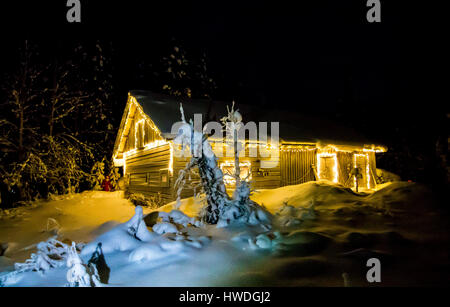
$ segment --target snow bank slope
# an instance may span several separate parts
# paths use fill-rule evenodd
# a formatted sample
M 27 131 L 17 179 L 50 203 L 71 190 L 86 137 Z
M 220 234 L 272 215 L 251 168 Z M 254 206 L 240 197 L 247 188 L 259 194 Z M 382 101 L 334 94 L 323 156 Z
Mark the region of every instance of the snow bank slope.
M 23 209 L 22 216 L 3 218 L 1 225 L 0 240 L 14 245 L 5 255 L 17 261 L 20 248 L 56 233 L 75 241 L 91 241 L 82 252 L 83 261 L 87 261 L 97 245 L 101 242 L 110 271 L 108 286 L 339 286 L 345 285 L 368 286 L 366 260 L 372 257 L 380 258 L 382 265 L 382 286 L 441 285 L 448 281 L 449 259 L 449 241 L 447 229 L 440 212 L 433 207 L 432 197 L 426 187 L 413 183 L 399 182 L 383 185 L 373 194 L 355 194 L 351 190 L 325 182 L 310 182 L 304 184 L 256 192 L 252 199 L 267 208 L 274 216 L 272 230 L 246 225 L 218 228 L 213 225 L 202 225 L 191 218 L 196 216 L 203 203 L 192 198 L 182 200 L 179 211 L 174 211 L 175 202 L 164 206 L 152 215 L 158 218 L 147 219 L 156 223 L 142 229 L 146 234 L 130 235 L 130 225 L 142 225 L 131 228 L 138 229 L 143 225 L 131 219 L 136 208 L 116 194 L 88 193 L 40 204 L 37 208 Z M 66 268 L 51 270 L 43 277 L 34 272 L 27 272 L 25 277 L 12 286 L 60 286 L 65 284 Z M 53 217 L 58 224 L 54 230 L 41 230 L 46 227 L 48 218 Z
M 233 282 L 243 285 L 253 284 L 274 285 L 328 285 L 343 286 L 342 274 L 346 273 L 348 284 L 365 286 L 369 285 L 365 279 L 367 258 L 374 257 L 382 259 L 385 279 L 383 285 L 437 285 L 448 279 L 450 266 L 449 259 L 449 238 L 446 214 L 436 209 L 431 192 L 425 187 L 419 184 L 407 182 L 395 182 L 381 185 L 378 190 L 370 194 L 362 193 L 358 194 L 349 189 L 327 182 L 309 182 L 303 184 L 255 192 L 251 199 L 265 206 L 275 217 L 274 233 L 281 234 L 277 239 L 272 236 L 274 251 L 270 257 L 270 264 L 263 270 L 257 270 L 248 276 L 243 273 L 236 277 Z M 182 200 L 182 210 L 194 215 L 202 204 L 191 199 Z M 173 204 L 169 204 L 160 209 L 168 212 L 173 208 Z M 244 233 L 241 238 L 249 238 Z
M 134 206 L 127 200 L 123 198 L 123 191 L 112 192 L 91 191 L 87 192 L 60 197 L 50 201 L 38 201 L 27 207 L 22 207 L 4 212 L 0 212 L 0 243 L 6 242 L 9 246 L 4 255 L 16 261 L 22 261 L 29 257 L 38 242 L 44 241 L 57 234 L 61 240 L 65 239 L 80 242 L 88 242 L 101 233 L 107 231 L 118 223 L 128 220 L 134 213 Z

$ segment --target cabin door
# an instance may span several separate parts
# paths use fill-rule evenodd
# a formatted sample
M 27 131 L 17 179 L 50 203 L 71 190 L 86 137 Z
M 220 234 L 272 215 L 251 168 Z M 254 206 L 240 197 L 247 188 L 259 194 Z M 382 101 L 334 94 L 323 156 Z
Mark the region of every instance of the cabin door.
M 368 188 L 368 180 L 370 180 L 370 178 L 368 178 L 368 169 L 369 171 L 368 159 L 366 155 L 364 154 L 355 154 L 354 161 L 354 167 L 358 168 L 359 177 L 358 182 L 358 187 L 363 189 Z M 356 183 L 353 184 L 356 185 Z
M 318 161 L 318 168 L 319 178 L 323 180 L 323 179 L 335 182 L 337 181 L 337 176 L 336 172 L 337 168 L 337 160 L 335 155 L 322 155 L 320 156 L 319 157 L 320 161 Z

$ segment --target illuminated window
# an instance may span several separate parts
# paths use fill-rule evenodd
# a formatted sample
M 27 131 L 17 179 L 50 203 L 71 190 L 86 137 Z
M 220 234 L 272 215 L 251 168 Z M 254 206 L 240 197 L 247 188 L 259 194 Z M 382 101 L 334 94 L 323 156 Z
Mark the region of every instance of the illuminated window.
M 167 183 L 168 182 L 168 178 L 167 174 L 162 174 L 161 177 L 161 183 Z
M 220 163 L 220 168 L 222 171 L 224 175 L 224 183 L 227 185 L 235 185 L 236 181 L 234 177 L 235 170 L 234 165 L 234 161 L 230 160 Z M 244 162 L 240 162 L 239 164 L 240 172 L 240 176 L 241 180 L 245 180 L 247 181 L 251 180 L 251 164 L 248 160 Z
M 163 169 L 159 171 L 160 181 L 160 186 L 163 187 L 169 187 L 169 169 Z

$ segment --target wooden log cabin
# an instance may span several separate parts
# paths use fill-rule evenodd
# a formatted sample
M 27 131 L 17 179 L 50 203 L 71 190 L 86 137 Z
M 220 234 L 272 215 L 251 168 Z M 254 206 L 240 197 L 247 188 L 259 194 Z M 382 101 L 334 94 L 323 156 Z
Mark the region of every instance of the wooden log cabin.
M 352 129 L 341 127 L 329 122 L 288 112 L 258 108 L 246 105 L 237 106 L 245 121 L 264 122 L 279 122 L 279 144 L 274 148 L 269 141 L 264 144 L 254 144 L 246 138 L 240 160 L 241 177 L 250 180 L 253 189 L 269 189 L 317 180 L 325 180 L 351 188 L 355 188 L 357 183 L 360 190 L 370 190 L 376 187 L 376 163 L 375 154 L 386 151 L 386 147 L 372 144 Z M 186 118 L 193 118 L 195 114 L 201 114 L 204 122 L 219 121 L 226 113 L 226 103 L 207 100 L 194 100 L 171 97 L 146 91 L 130 91 L 115 143 L 113 154 L 114 165 L 122 168 L 128 193 L 141 194 L 149 198 L 158 198 L 162 204 L 176 199 L 175 184 L 179 171 L 183 169 L 190 158 L 173 154 L 178 149 L 173 142 L 172 124 L 180 121 L 179 107 L 182 102 Z M 234 172 L 234 157 L 218 157 L 218 163 L 224 172 L 227 191 L 233 191 L 234 179 L 226 174 Z M 210 138 L 214 152 L 221 149 L 225 152 L 227 145 L 224 139 Z M 249 151 L 255 147 L 268 149 L 271 154 L 263 153 L 258 149 L 256 156 L 249 158 Z M 194 194 L 194 189 L 185 189 L 181 196 L 188 197 Z M 356 168 L 359 175 L 356 181 L 354 174 Z M 199 180 L 193 176 L 190 181 Z

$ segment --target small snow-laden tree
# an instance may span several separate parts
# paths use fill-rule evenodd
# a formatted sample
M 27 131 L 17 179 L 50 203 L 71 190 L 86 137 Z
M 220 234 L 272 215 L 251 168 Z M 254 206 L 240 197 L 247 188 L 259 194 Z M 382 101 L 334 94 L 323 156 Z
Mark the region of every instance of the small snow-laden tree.
M 59 241 L 54 237 L 53 237 L 44 242 L 40 242 L 37 246 L 37 252 L 32 254 L 30 259 L 28 259 L 23 263 L 15 263 L 15 269 L 17 272 L 36 271 L 42 275 L 46 273 L 49 269 L 59 267 L 63 265 L 65 260 L 67 259 L 69 246 Z
M 237 108 L 236 111 L 234 100 L 230 109 L 227 105 L 227 116 L 220 118 L 227 136 L 232 136 L 233 142 L 234 168 L 234 173 L 230 174 L 235 180 L 235 190 L 234 190 L 231 204 L 227 205 L 223 212 L 220 225 L 225 225 L 231 221 L 242 221 L 253 224 L 258 222 L 258 218 L 265 218 L 269 215 L 261 213 L 264 211 L 268 213 L 266 210 L 259 210 L 259 206 L 250 199 L 251 191 L 250 185 L 246 178 L 240 179 L 240 173 L 239 152 L 242 150 L 238 136 L 239 130 L 243 127 L 242 116 Z M 260 216 L 255 216 L 254 212 L 260 212 Z
M 92 273 L 88 268 L 82 261 L 77 252 L 75 243 L 73 241 L 72 244 L 68 249 L 67 266 L 69 269 L 66 275 L 68 283 L 65 285 L 68 287 L 86 287 L 101 286 L 97 270 L 94 268 Z
M 46 144 L 47 151 L 41 153 L 42 158 L 47 166 L 48 170 L 47 178 L 48 184 L 48 192 L 54 194 L 61 194 L 79 192 L 80 184 L 84 181 L 90 179 L 90 174 L 84 170 L 83 165 L 87 164 L 93 157 L 92 148 L 69 134 L 62 134 L 52 137 L 44 137 Z
M 39 195 L 39 191 L 36 187 L 40 185 L 47 185 L 47 180 L 48 168 L 44 161 L 37 155 L 30 151 L 28 152 L 24 161 L 20 162 L 13 162 L 10 166 L 9 171 L 2 166 L 0 166 L 0 173 L 4 183 L 10 191 L 13 189 L 17 188 L 21 191 L 20 200 L 31 200 L 40 196 L 45 196 L 43 195 Z
M 114 190 L 118 190 L 119 189 L 118 182 L 120 178 L 119 168 L 115 167 L 113 161 L 109 161 L 108 165 L 109 167 L 109 178 L 111 183 Z
M 221 211 L 225 204 L 231 201 L 227 195 L 225 185 L 223 181 L 223 174 L 217 164 L 217 159 L 212 150 L 211 146 L 202 132 L 196 131 L 194 129 L 192 121 L 188 124 L 185 119 L 182 106 L 180 104 L 180 110 L 182 119 L 182 123 L 179 129 L 178 134 L 173 142 L 182 146 L 183 151 L 188 145 L 191 153 L 191 160 L 187 167 L 192 168 L 194 165 L 198 167 L 201 180 L 207 199 L 207 205 L 201 214 L 201 219 L 207 223 L 216 224 L 219 219 Z
M 118 188 L 118 180 L 120 179 L 119 168 L 115 167 L 112 167 L 110 170 L 109 175 L 112 186 L 114 190 L 117 190 Z
M 239 110 L 234 108 L 235 105 L 234 100 L 230 109 L 227 105 L 227 115 L 220 120 L 227 135 L 232 136 L 233 140 L 234 168 L 234 174 L 232 174 L 235 180 L 235 189 L 233 193 L 232 202 L 224 208 L 219 226 L 225 226 L 231 221 L 238 221 L 253 224 L 258 224 L 263 221 L 267 224 L 271 215 L 264 209 L 250 199 L 251 191 L 250 183 L 246 181 L 248 178 L 240 179 L 240 172 L 239 153 L 241 150 L 241 145 L 238 137 L 239 131 L 243 126 L 242 120 L 242 116 L 239 112 Z
M 233 101 L 231 109 L 227 106 L 227 116 L 223 117 L 221 120 L 224 129 L 227 134 L 233 136 L 234 167 L 234 172 L 233 176 L 236 182 L 236 187 L 240 185 L 241 180 L 240 176 L 239 155 L 240 148 L 239 147 L 238 131 L 243 126 L 242 121 L 242 117 L 238 110 L 234 110 L 234 101 Z
M 61 194 L 77 192 L 82 181 L 89 178 L 90 174 L 85 172 L 82 166 L 92 159 L 92 153 L 87 145 L 72 137 L 71 135 L 62 134 L 54 137 L 42 136 L 42 147 L 29 150 L 24 161 L 20 162 L 12 162 L 9 166 L 9 170 L 4 167 L 0 167 L 0 173 L 6 186 L 10 189 L 18 188 L 21 192 L 21 201 L 31 200 L 37 197 L 45 198 L 50 194 Z
M 98 161 L 94 163 L 94 165 L 91 170 L 91 183 L 93 187 L 94 190 L 101 190 L 102 183 L 105 178 L 104 171 L 105 173 L 105 158 L 104 158 L 100 161 Z
M 262 207 L 250 200 L 250 187 L 248 183 L 244 181 L 239 186 L 238 185 L 232 199 L 228 196 L 223 179 L 223 174 L 217 163 L 217 158 L 214 153 L 211 146 L 203 132 L 195 131 L 191 120 L 189 124 L 186 122 L 182 106 L 180 106 L 181 117 L 182 121 L 177 135 L 174 140 L 175 144 L 182 145 L 183 150 L 188 145 L 191 153 L 191 160 L 187 168 L 193 167 L 194 165 L 198 167 L 202 185 L 206 195 L 207 205 L 203 209 L 200 215 L 201 220 L 207 223 L 216 224 L 220 227 L 224 227 L 236 222 L 254 224 L 263 224 L 270 228 L 271 218 L 271 214 Z

